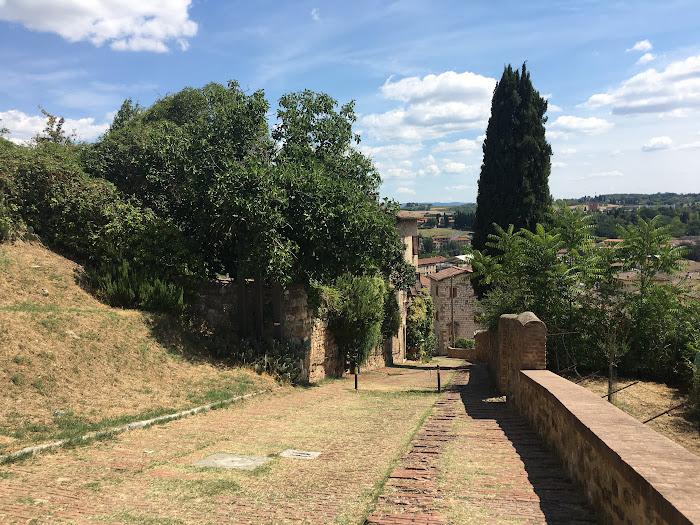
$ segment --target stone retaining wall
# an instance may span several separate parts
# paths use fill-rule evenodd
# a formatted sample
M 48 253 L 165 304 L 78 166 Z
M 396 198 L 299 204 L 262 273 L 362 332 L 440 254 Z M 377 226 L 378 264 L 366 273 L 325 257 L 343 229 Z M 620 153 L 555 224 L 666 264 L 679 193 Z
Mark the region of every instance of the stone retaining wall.
M 310 382 L 316 382 L 327 377 L 341 377 L 345 372 L 345 363 L 329 329 L 327 322 L 314 316 L 313 310 L 308 306 L 307 295 L 303 286 L 293 286 L 283 290 L 282 301 L 282 338 L 309 341 L 309 348 L 302 363 L 302 377 Z M 197 305 L 199 313 L 210 331 L 230 340 L 238 340 L 238 284 L 229 280 L 217 280 L 202 287 Z M 368 361 L 361 369 L 368 370 L 403 362 L 405 358 L 405 345 L 406 293 L 401 291 L 397 295 L 402 322 L 402 326 L 398 335 L 375 348 Z M 264 316 L 264 325 L 266 336 L 273 337 L 274 327 L 270 316 L 272 299 L 272 291 L 266 286 L 263 290 Z M 254 328 L 254 307 L 253 286 L 247 286 L 246 294 L 248 305 L 248 329 L 251 334 Z
M 470 361 L 477 361 L 488 362 L 488 354 L 482 346 L 478 350 L 476 347 L 471 349 L 459 348 L 448 347 L 447 352 L 447 356 L 451 358 L 455 358 L 464 359 Z
M 604 522 L 619 524 L 656 523 L 683 524 L 700 523 L 700 458 L 652 430 L 586 389 L 545 370 L 546 344 L 546 330 L 543 323 L 531 312 L 518 315 L 501 315 L 498 334 L 476 333 L 476 347 L 489 353 L 488 363 L 497 384 L 507 396 L 508 403 L 517 410 L 560 456 L 573 479 L 581 486 L 587 498 Z

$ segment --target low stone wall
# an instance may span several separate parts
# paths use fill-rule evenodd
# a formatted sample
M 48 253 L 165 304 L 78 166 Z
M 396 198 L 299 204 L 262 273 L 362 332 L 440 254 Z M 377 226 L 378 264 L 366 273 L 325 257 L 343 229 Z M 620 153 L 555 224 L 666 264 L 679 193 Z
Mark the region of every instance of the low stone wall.
M 520 379 L 515 386 L 514 406 L 562 458 L 570 475 L 582 486 L 588 500 L 606 522 L 618 524 L 657 523 L 681 524 L 700 523 L 700 458 L 644 425 L 586 389 L 545 370 L 520 371 Z
M 619 524 L 654 523 L 685 524 L 700 523 L 700 458 L 652 430 L 591 392 L 544 369 L 546 354 L 546 327 L 534 314 L 527 312 L 521 315 L 501 315 L 498 333 L 479 332 L 476 336 L 476 348 L 489 352 L 488 363 L 497 384 L 507 396 L 508 403 L 517 410 L 560 456 L 573 479 L 581 486 L 587 498 L 604 522 Z
M 483 347 L 477 348 L 475 344 L 475 348 L 469 349 L 448 347 L 447 352 L 447 356 L 452 358 L 456 358 L 463 359 L 470 361 L 477 361 L 488 362 L 488 354 Z

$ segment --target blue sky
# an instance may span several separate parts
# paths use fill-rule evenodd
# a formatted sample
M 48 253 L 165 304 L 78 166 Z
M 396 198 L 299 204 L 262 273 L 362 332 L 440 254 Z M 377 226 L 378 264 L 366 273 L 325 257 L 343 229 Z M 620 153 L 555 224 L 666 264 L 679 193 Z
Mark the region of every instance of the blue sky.
M 468 2 L 357 1 L 347 2 L 168 0 L 106 0 L 89 3 L 79 0 L 0 0 L 0 117 L 14 142 L 29 138 L 44 126 L 39 107 L 67 119 L 67 126 L 85 140 L 94 140 L 104 131 L 127 96 L 146 107 L 169 92 L 234 79 L 248 90 L 264 89 L 271 106 L 271 125 L 280 95 L 304 89 L 328 93 L 341 103 L 355 99 L 362 151 L 372 157 L 383 178 L 382 195 L 404 202 L 475 201 L 485 132 L 493 89 L 507 63 L 519 68 L 525 60 L 534 86 L 549 102 L 547 136 L 553 148 L 550 190 L 556 198 L 616 192 L 700 192 L 700 2 L 693 0 L 635 1 L 593 0 Z

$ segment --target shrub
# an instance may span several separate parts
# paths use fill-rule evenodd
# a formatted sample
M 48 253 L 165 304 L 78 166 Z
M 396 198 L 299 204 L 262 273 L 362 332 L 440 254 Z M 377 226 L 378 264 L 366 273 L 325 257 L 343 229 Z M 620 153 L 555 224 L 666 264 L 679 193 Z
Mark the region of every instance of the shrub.
M 472 349 L 474 348 L 475 344 L 475 340 L 473 339 L 460 338 L 456 338 L 454 346 L 455 348 Z
M 79 167 L 72 150 L 52 145 L 39 148 L 12 148 L 4 153 L 0 162 L 0 236 L 7 238 L 24 220 L 29 231 L 35 231 L 48 246 L 60 249 L 83 263 L 97 293 L 113 305 L 165 311 L 182 311 L 188 295 L 205 276 L 201 257 L 192 254 L 187 239 L 171 223 L 156 216 L 153 211 L 124 196 L 109 182 L 86 175 Z
M 310 343 L 294 340 L 279 341 L 269 338 L 262 341 L 248 339 L 235 342 L 233 347 L 227 352 L 235 362 L 245 366 L 249 366 L 259 373 L 265 373 L 269 374 L 279 381 L 286 383 L 295 383 L 301 380 L 302 363 Z
M 433 322 L 435 311 L 433 302 L 427 290 L 423 289 L 419 293 L 412 301 L 408 308 L 407 315 L 406 338 L 407 350 L 407 358 L 415 360 L 428 361 L 433 357 L 437 342 L 437 338 L 434 333 Z

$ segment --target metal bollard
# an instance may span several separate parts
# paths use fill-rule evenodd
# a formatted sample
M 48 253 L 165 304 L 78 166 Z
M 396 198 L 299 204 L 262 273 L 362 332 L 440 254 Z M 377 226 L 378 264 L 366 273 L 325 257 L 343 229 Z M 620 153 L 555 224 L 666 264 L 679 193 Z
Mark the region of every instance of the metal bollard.
M 437 379 L 437 385 L 438 393 L 441 392 L 441 386 L 440 373 L 440 369 L 439 365 L 440 364 L 436 365 Z
M 358 368 L 356 365 L 354 368 L 354 372 L 355 390 L 359 389 L 358 388 Z

